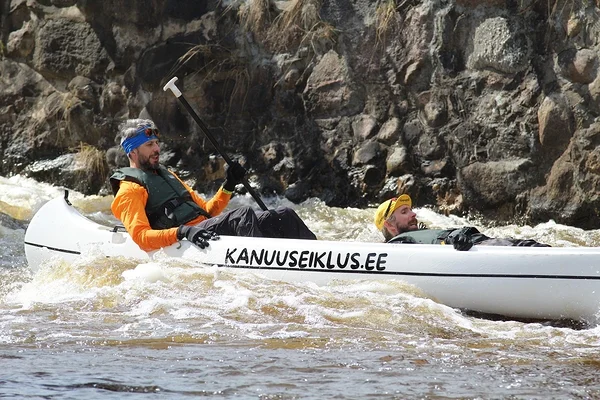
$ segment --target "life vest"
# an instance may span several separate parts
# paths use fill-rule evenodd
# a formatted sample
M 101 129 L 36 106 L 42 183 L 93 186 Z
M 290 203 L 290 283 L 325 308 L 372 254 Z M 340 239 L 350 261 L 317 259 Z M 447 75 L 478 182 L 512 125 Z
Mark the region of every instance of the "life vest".
M 429 244 L 440 244 L 445 243 L 448 236 L 456 229 L 448 229 L 444 230 L 434 229 L 422 229 L 413 231 L 405 232 L 398 235 L 389 240 L 388 243 L 406 243 Z
M 193 201 L 191 195 L 182 183 L 170 172 L 164 166 L 159 166 L 155 173 L 146 172 L 138 168 L 127 167 L 116 170 L 110 178 L 110 182 L 114 193 L 116 196 L 121 181 L 129 181 L 134 182 L 144 187 L 148 193 L 148 198 L 145 209 L 150 225 L 154 229 L 166 229 L 182 225 L 202 215 L 207 218 L 211 218 L 210 214 Z
M 442 230 L 438 229 L 421 229 L 402 233 L 390 239 L 387 243 L 405 243 L 428 244 L 453 244 L 453 241 L 456 236 L 461 233 L 468 236 L 470 241 L 474 244 L 477 244 L 490 238 L 482 234 L 474 227 L 463 227 L 461 228 L 454 228 Z

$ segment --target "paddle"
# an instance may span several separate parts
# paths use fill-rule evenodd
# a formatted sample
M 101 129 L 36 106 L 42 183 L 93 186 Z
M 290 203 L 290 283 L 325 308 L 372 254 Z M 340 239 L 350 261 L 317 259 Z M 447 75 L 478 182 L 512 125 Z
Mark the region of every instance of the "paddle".
M 221 148 L 219 144 L 203 122 L 184 97 L 175 84 L 178 78 L 174 77 L 162 87 L 164 91 L 171 90 L 174 95 L 186 109 L 201 129 L 204 134 L 209 140 L 217 151 L 223 158 L 230 167 L 232 167 L 233 161 Z M 245 177 L 243 177 L 241 182 L 263 211 L 267 211 L 268 209 L 258 194 L 250 185 Z

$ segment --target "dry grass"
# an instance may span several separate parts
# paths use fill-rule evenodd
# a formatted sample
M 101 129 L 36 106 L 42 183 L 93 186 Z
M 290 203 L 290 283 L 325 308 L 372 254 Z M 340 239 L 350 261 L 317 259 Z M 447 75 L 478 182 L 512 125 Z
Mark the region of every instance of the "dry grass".
M 268 29 L 272 21 L 270 11 L 270 0 L 250 0 L 249 2 L 241 5 L 238 12 L 241 26 L 247 31 L 252 32 L 261 37 L 264 32 Z
M 322 21 L 317 24 L 303 36 L 299 46 L 307 46 L 314 54 L 323 54 L 329 50 L 336 43 L 337 39 L 338 31 L 335 27 L 328 23 Z
M 82 142 L 76 150 L 75 159 L 75 163 L 82 166 L 83 173 L 90 173 L 97 176 L 106 176 L 108 172 L 108 168 L 105 159 L 105 152 L 85 143 Z
M 240 66 L 239 67 L 228 71 L 228 79 L 234 82 L 234 85 L 231 94 L 230 102 L 230 106 L 232 105 L 232 101 L 236 100 L 240 100 L 243 108 L 244 103 L 245 105 L 246 96 L 250 87 L 251 77 L 246 67 Z
M 332 27 L 327 27 L 327 24 L 321 20 L 319 13 L 321 6 L 321 0 L 295 0 L 288 8 L 280 13 L 275 19 L 268 33 L 268 41 L 275 51 L 289 50 L 302 44 L 313 43 L 317 40 L 323 40 L 328 41 L 328 35 L 335 31 Z M 316 48 L 311 45 L 310 48 Z
M 323 21 L 320 17 L 321 0 L 293 0 L 288 7 L 277 14 L 277 8 L 271 0 L 249 0 L 237 5 L 237 12 L 241 27 L 264 45 L 267 50 L 274 52 L 295 52 L 302 48 L 304 53 L 303 57 L 326 53 L 336 43 L 338 31 L 331 25 Z M 230 93 L 230 110 L 236 101 L 240 101 L 243 109 L 250 86 L 257 79 L 249 68 L 247 59 L 217 44 L 203 44 L 192 46 L 177 62 L 168 75 L 171 76 L 184 65 L 199 74 L 207 82 L 221 82 Z M 233 11 L 236 4 L 225 7 L 225 13 Z
M 238 56 L 234 53 L 223 47 L 218 45 L 195 45 L 190 48 L 178 61 L 168 76 L 174 75 L 176 71 L 184 65 L 189 68 L 194 69 L 196 74 L 201 74 L 204 82 L 223 82 L 225 88 L 231 88 L 229 105 L 231 109 L 234 102 L 239 101 L 243 109 L 250 85 L 252 80 L 252 76 L 248 69 L 248 64 L 247 60 Z
M 71 111 L 83 103 L 73 92 L 54 92 L 36 105 L 32 113 L 32 128 L 29 132 L 30 135 L 37 135 L 41 132 L 45 131 L 49 131 L 54 134 L 54 139 L 55 145 L 59 146 L 63 145 L 70 131 Z
M 241 26 L 246 32 L 250 32 L 256 39 L 260 41 L 272 52 L 290 51 L 297 47 L 305 46 L 314 52 L 319 53 L 329 48 L 336 42 L 337 32 L 333 26 L 323 21 L 320 17 L 321 0 L 295 0 L 285 9 L 277 15 L 275 7 L 271 7 L 271 0 L 251 0 L 239 7 L 238 14 Z
M 397 7 L 396 0 L 385 0 L 377 6 L 376 12 L 375 23 L 377 45 L 381 45 L 385 48 L 386 36 L 390 30 L 390 26 L 395 22 L 397 15 Z
M 72 135 L 71 128 L 71 119 L 72 111 L 83 104 L 82 100 L 81 100 L 72 92 L 68 92 L 63 94 L 61 105 L 62 115 L 62 120 L 66 125 L 66 132 Z
M 212 60 L 219 51 L 215 51 L 217 45 L 192 45 L 190 49 L 183 55 L 178 59 L 176 64 L 172 68 L 166 76 L 171 76 L 176 73 L 178 69 L 184 65 L 188 65 L 193 61 L 199 58 L 204 59 Z

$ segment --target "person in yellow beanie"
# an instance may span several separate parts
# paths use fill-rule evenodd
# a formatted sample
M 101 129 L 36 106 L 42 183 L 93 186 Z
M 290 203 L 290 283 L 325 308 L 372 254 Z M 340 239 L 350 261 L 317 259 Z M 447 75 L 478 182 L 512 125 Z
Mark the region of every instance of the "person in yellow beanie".
M 427 229 L 424 225 L 419 223 L 416 217 L 416 213 L 412 210 L 412 201 L 409 195 L 403 194 L 399 196 L 385 201 L 377 209 L 374 220 L 377 229 L 382 232 L 387 243 L 410 243 L 433 244 L 452 244 L 456 250 L 467 251 L 474 245 L 519 246 L 550 247 L 548 245 L 539 243 L 530 239 L 523 240 L 510 238 L 502 239 L 490 238 L 483 234 L 473 227 L 469 227 L 445 229 Z

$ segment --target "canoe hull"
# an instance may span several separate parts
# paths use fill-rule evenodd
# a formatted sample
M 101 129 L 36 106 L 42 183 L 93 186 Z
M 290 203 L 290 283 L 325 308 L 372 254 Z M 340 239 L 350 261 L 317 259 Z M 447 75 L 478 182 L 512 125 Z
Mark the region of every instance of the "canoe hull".
M 146 253 L 136 245 L 128 234 L 93 222 L 82 215 L 64 199 L 60 198 L 46 203 L 34 216 L 25 234 L 25 251 L 29 265 L 34 270 L 48 260 L 56 257 L 72 262 L 86 255 L 99 255 L 107 257 L 129 257 L 141 260 L 151 260 L 159 254 L 220 267 L 256 272 L 270 279 L 292 282 L 313 282 L 322 286 L 333 280 L 359 279 L 400 280 L 414 285 L 433 300 L 452 307 L 516 318 L 555 319 L 570 319 L 594 322 L 600 309 L 600 248 L 541 248 L 476 246 L 468 252 L 457 252 L 451 246 L 429 245 L 394 245 L 378 243 L 319 241 L 261 238 L 221 237 L 204 250 L 184 241 L 155 252 Z

